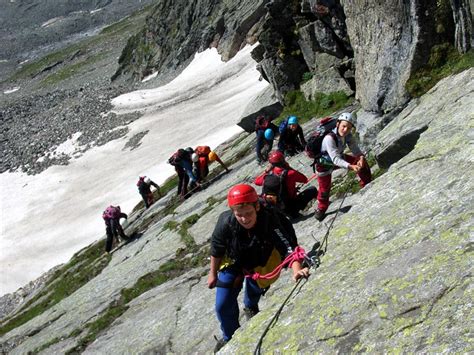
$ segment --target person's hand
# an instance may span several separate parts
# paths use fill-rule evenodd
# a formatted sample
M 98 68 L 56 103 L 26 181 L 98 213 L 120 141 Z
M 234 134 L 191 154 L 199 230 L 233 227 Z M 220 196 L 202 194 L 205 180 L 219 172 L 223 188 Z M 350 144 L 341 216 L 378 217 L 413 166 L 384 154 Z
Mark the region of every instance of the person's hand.
M 351 170 L 357 173 L 358 172 L 360 171 L 361 167 L 357 165 L 349 165 L 349 170 Z
M 308 278 L 310 275 L 309 270 L 306 266 L 305 268 L 293 272 L 293 279 L 295 282 L 302 278 Z
M 211 273 L 209 273 L 207 283 L 209 289 L 213 289 L 216 286 L 218 278 L 216 277 L 218 276 Z
M 365 156 L 360 156 L 359 160 L 357 164 L 360 168 L 362 168 L 366 166 L 367 164 L 367 162 L 365 158 L 363 157 Z

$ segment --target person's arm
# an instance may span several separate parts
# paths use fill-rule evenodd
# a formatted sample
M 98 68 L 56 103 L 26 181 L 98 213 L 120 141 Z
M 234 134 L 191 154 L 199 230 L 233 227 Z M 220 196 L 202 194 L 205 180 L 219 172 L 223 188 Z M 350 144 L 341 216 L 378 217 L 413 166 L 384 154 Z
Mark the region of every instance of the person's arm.
M 218 157 L 216 153 L 216 161 L 227 171 L 225 172 L 229 172 L 229 169 L 227 167 L 219 157 L 219 155 Z
M 302 267 L 300 262 L 298 261 L 294 261 L 291 266 L 293 272 L 293 276 L 292 277 L 295 282 L 304 277 L 305 278 L 309 277 L 310 273 L 309 274 L 309 270 L 306 266 L 305 268 Z
M 303 146 L 306 146 L 306 142 L 304 136 L 303 130 L 301 126 L 299 126 L 298 129 L 298 134 L 300 141 Z
M 336 140 L 337 139 L 330 134 L 327 134 L 324 138 L 322 143 L 322 147 L 321 149 L 322 151 L 326 151 L 330 158 L 333 164 L 339 167 L 347 169 L 350 169 L 350 164 L 346 161 L 343 159 L 342 155 L 338 150 Z
M 255 178 L 255 179 L 254 183 L 258 186 L 263 186 L 264 180 L 265 177 L 267 173 L 264 171 L 262 174 Z
M 222 257 L 217 257 L 211 256 L 210 259 L 210 269 L 207 281 L 208 288 L 212 289 L 216 286 L 218 278 L 217 275 L 222 259 Z
M 123 213 L 120 213 L 119 219 L 122 218 L 128 219 L 128 218 L 127 214 Z
M 289 175 L 291 171 L 292 178 L 295 183 L 306 183 L 308 182 L 308 178 L 303 174 L 300 172 L 296 170 L 290 170 L 289 173 Z
M 209 288 L 214 288 L 217 282 L 217 274 L 222 260 L 226 252 L 226 236 L 231 232 L 227 229 L 229 222 L 229 215 L 230 211 L 222 212 L 219 217 L 216 225 L 212 234 L 210 252 L 211 256 L 210 269 L 207 282 Z

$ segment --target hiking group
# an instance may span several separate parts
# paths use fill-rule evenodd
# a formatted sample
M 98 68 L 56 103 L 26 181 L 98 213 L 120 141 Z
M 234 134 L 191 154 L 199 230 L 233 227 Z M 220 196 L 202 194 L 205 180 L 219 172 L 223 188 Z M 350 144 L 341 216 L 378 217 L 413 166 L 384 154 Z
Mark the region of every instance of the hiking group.
M 309 270 L 304 263 L 306 253 L 298 245 L 297 238 L 290 218 L 300 217 L 300 211 L 305 209 L 313 199 L 318 199 L 314 217 L 321 222 L 324 218 L 329 205 L 332 171 L 342 168 L 357 172 L 362 187 L 371 181 L 370 169 L 362 152 L 353 138 L 352 131 L 355 126 L 354 116 L 350 113 L 343 113 L 337 119 L 327 118 L 321 121 L 306 142 L 302 129 L 296 116 L 290 116 L 277 127 L 267 118 L 261 116 L 257 118 L 255 128 L 257 138 L 256 151 L 258 164 L 268 160 L 268 165 L 262 173 L 255 178 L 255 185 L 263 187 L 260 196 L 252 185 L 244 184 L 237 184 L 228 191 L 227 202 L 230 210 L 221 213 L 211 237 L 211 252 L 210 267 L 207 284 L 210 289 L 216 288 L 215 311 L 221 328 L 222 336 L 218 340 L 213 352 L 218 351 L 228 342 L 239 327 L 239 308 L 237 298 L 242 288 L 244 289 L 243 312 L 247 319 L 260 312 L 258 304 L 261 297 L 278 278 L 281 268 L 288 267 L 292 269 L 294 281 L 309 277 Z M 307 185 L 310 180 L 303 174 L 290 166 L 285 158 L 303 151 L 313 160 L 312 165 L 318 182 L 319 190 L 313 186 L 308 187 L 301 191 L 297 184 Z M 277 150 L 271 151 L 276 132 L 280 134 Z M 353 155 L 343 153 L 347 147 Z
M 306 141 L 297 117 L 291 115 L 277 127 L 269 117 L 258 116 L 255 123 L 257 160 L 260 165 L 268 161 L 267 167 L 254 179 L 254 185 L 263 187 L 260 195 L 250 184 L 236 184 L 227 193 L 228 210 L 221 213 L 211 237 L 210 248 L 210 268 L 207 280 L 208 289 L 216 289 L 215 310 L 223 336 L 218 339 L 214 351 L 218 351 L 229 341 L 240 326 L 239 317 L 238 294 L 244 288 L 243 311 L 247 319 L 260 312 L 258 304 L 261 297 L 278 278 L 282 268 L 291 268 L 293 281 L 308 277 L 310 264 L 306 263 L 307 256 L 298 243 L 292 220 L 301 216 L 300 212 L 308 208 L 311 201 L 317 199 L 317 207 L 313 215 L 319 222 L 324 219 L 329 206 L 332 172 L 341 168 L 354 171 L 360 179 L 359 183 L 362 188 L 372 180 L 371 173 L 364 155 L 351 134 L 356 125 L 354 116 L 346 111 L 336 119 L 328 117 L 320 121 L 315 130 Z M 177 195 L 183 200 L 202 187 L 209 173 L 209 164 L 216 161 L 228 172 L 228 168 L 209 146 L 180 148 L 167 160 L 175 169 L 178 178 Z M 127 239 L 119 220 L 128 217 L 118 207 L 109 206 L 103 214 L 107 233 L 106 252 L 110 251 L 115 237 Z M 310 179 L 289 165 L 287 158 L 304 151 L 313 160 L 311 165 L 315 174 Z M 160 187 L 144 175 L 138 179 L 137 187 L 147 209 L 154 203 L 152 185 L 161 198 Z M 302 187 L 317 177 L 318 188 L 312 186 Z M 279 135 L 277 149 L 272 151 L 273 141 Z M 352 154 L 344 153 L 347 147 Z

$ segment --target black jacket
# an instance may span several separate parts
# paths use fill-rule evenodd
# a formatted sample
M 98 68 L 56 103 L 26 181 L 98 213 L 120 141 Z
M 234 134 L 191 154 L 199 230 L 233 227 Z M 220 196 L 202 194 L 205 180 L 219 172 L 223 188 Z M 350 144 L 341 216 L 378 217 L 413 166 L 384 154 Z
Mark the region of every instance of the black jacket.
M 260 210 L 257 215 L 257 222 L 255 227 L 249 230 L 246 229 L 240 225 L 231 210 L 223 212 L 219 217 L 218 221 L 211 238 L 211 255 L 218 258 L 226 256 L 233 260 L 234 267 L 241 268 L 249 271 L 258 266 L 264 266 L 275 247 L 283 258 L 287 255 L 297 246 L 297 241 L 294 229 L 290 221 L 280 212 L 271 207 L 261 206 Z

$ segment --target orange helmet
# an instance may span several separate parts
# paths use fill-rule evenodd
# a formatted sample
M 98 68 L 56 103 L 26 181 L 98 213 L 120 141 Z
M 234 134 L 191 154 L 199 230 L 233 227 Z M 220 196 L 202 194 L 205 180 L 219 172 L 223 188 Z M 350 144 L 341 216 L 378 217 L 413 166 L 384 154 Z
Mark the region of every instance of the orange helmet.
M 268 159 L 268 161 L 272 164 L 276 164 L 283 163 L 285 162 L 285 158 L 282 152 L 277 150 L 275 151 L 270 152 Z
M 229 207 L 240 204 L 247 203 L 256 203 L 258 200 L 258 195 L 255 189 L 251 186 L 247 184 L 238 184 L 231 188 L 228 193 L 227 198 Z
M 212 151 L 208 154 L 208 158 L 210 162 L 212 162 L 216 160 L 217 158 L 217 154 L 213 151 Z

